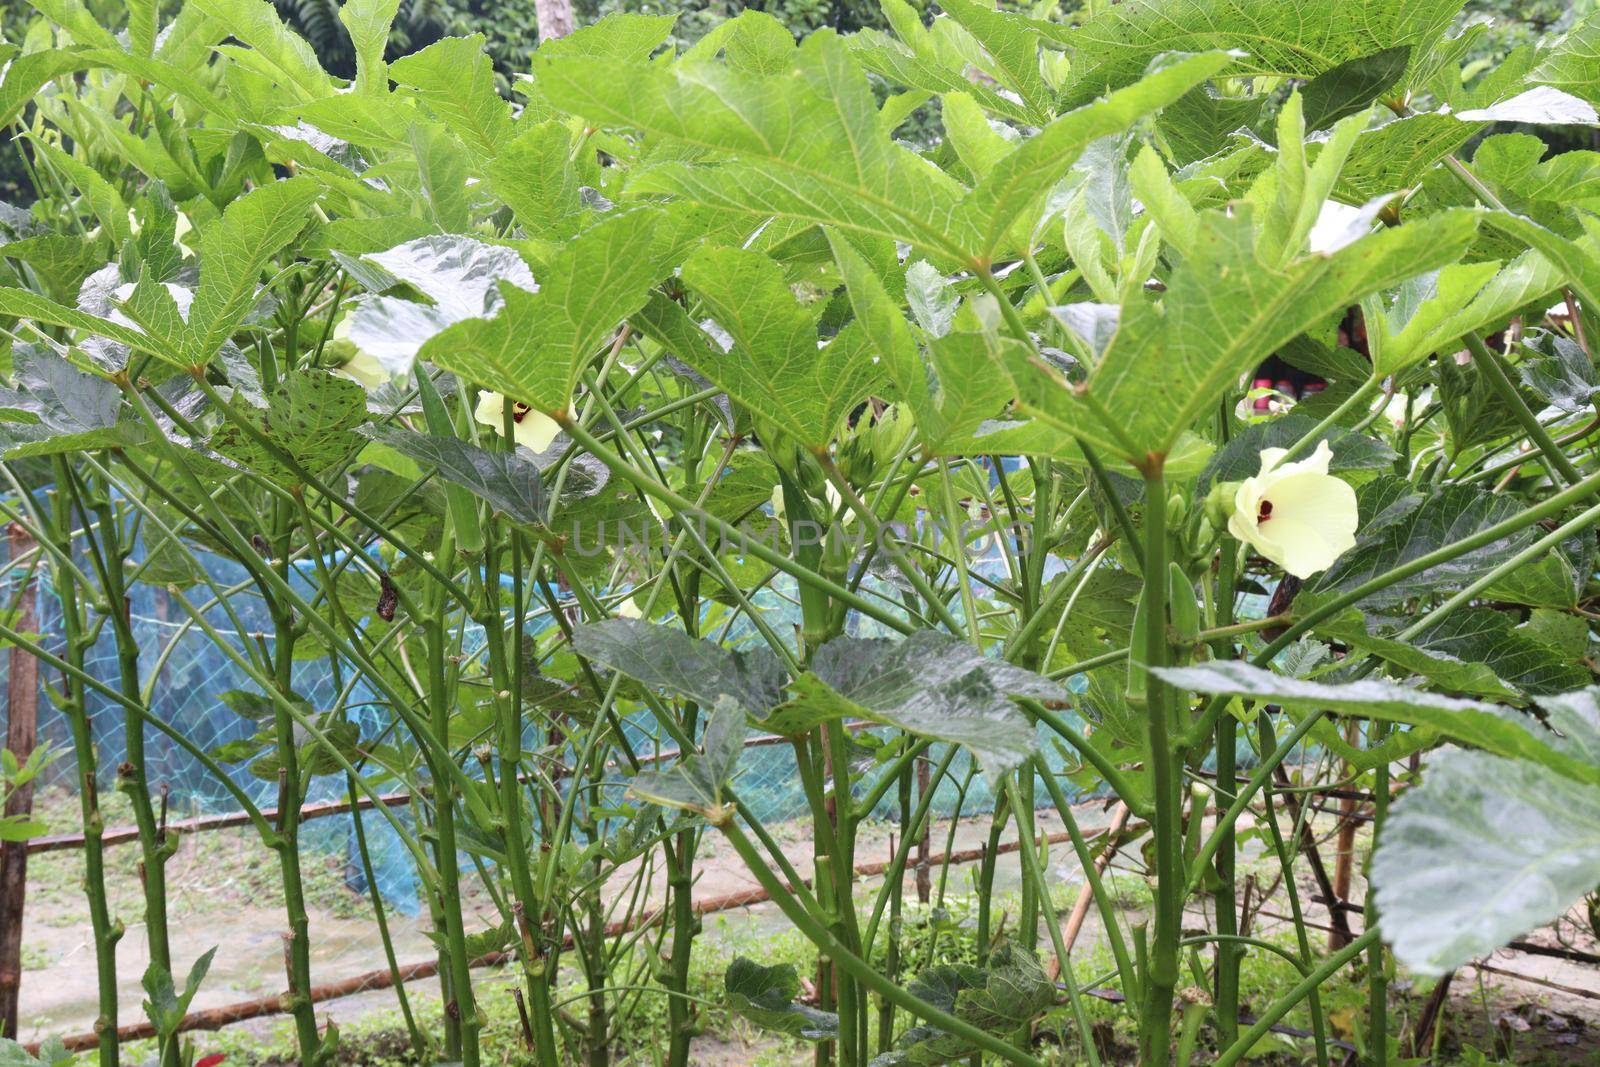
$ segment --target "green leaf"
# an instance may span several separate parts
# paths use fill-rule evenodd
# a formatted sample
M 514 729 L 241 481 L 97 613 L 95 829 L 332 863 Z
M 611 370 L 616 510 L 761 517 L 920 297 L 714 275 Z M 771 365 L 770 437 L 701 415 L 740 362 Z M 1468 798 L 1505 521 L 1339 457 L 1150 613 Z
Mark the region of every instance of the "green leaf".
M 1517 629 L 1511 614 L 1486 608 L 1458 610 L 1416 638 L 1418 649 L 1452 656 L 1464 661 L 1484 664 L 1501 678 L 1527 692 L 1539 695 L 1555 693 L 1580 687 L 1591 680 L 1591 673 L 1571 657 Z
M 1530 252 L 1517 257 L 1500 271 L 1495 263 L 1456 263 L 1405 282 L 1388 307 L 1379 311 L 1375 301 L 1368 303 L 1368 336 L 1376 373 L 1383 376 L 1397 373 L 1440 351 L 1454 351 L 1465 334 L 1499 330 L 1510 317 L 1560 287 L 1561 274 L 1542 257 Z
M 1600 788 L 1554 775 L 1535 764 L 1476 752 L 1448 751 L 1429 758 L 1421 786 L 1407 791 L 1390 812 L 1372 860 L 1371 876 L 1384 935 L 1402 964 L 1421 975 L 1441 975 L 1473 959 L 1486 956 L 1516 936 L 1556 919 L 1600 882 Z
M 655 64 L 620 65 L 608 60 L 539 54 L 534 57 L 535 77 L 551 103 L 602 125 L 632 127 L 652 137 L 738 157 L 716 164 L 662 163 L 633 176 L 631 188 L 639 193 L 667 192 L 700 204 L 761 214 L 778 213 L 857 231 L 904 238 L 947 257 L 958 252 L 938 223 L 949 218 L 962 191 L 958 184 L 893 142 L 879 127 L 876 101 L 864 75 L 835 34 L 824 29 L 808 36 L 795 53 L 792 68 L 778 76 L 760 76 L 689 58 L 669 66 Z
M 629 791 L 645 800 L 664 806 L 698 813 L 715 823 L 731 817 L 731 809 L 723 804 L 723 787 L 729 781 L 743 747 L 745 713 L 730 696 L 718 696 L 703 735 L 703 754 L 684 754 L 669 768 L 641 772 L 628 782 Z
M 462 486 L 514 521 L 526 525 L 544 525 L 546 501 L 539 466 L 523 448 L 510 451 L 484 449 L 456 438 L 422 434 L 396 426 L 375 426 L 369 432 L 373 439 L 394 449 L 454 485 Z
M 511 120 L 509 105 L 495 89 L 493 63 L 484 46 L 486 40 L 481 33 L 463 37 L 446 37 L 389 65 L 388 76 L 400 86 L 400 92 L 415 97 L 483 160 L 493 159 L 503 144 L 510 140 Z
M 1550 86 L 1575 94 L 1593 103 L 1600 104 L 1600 19 L 1591 15 L 1578 23 L 1564 35 L 1540 51 L 1538 63 L 1528 75 L 1527 83 Z
M 580 27 L 564 38 L 540 41 L 539 54 L 544 56 L 571 55 L 604 58 L 625 62 L 643 61 L 669 38 L 676 19 L 675 15 L 648 15 L 630 12 L 612 12 L 592 24 Z M 740 18 L 730 19 L 728 24 L 739 22 Z
M 1406 671 L 1420 675 L 1437 687 L 1448 692 L 1486 698 L 1513 701 L 1522 699 L 1522 693 L 1502 678 L 1487 664 L 1468 660 L 1444 649 L 1433 651 L 1410 642 L 1376 635 L 1369 632 L 1360 612 L 1352 610 L 1318 624 L 1314 630 L 1319 636 L 1341 642 L 1353 649 L 1372 654 Z
M 1367 129 L 1356 142 L 1340 176 L 1338 188 L 1340 198 L 1351 203 L 1363 203 L 1373 198 L 1418 185 L 1443 158 L 1462 147 L 1482 125 L 1464 121 L 1456 114 L 1426 112 L 1388 120 Z
M 1410 45 L 1399 45 L 1367 55 L 1349 59 L 1313 78 L 1302 89 L 1306 129 L 1312 131 L 1326 129 L 1340 119 L 1368 107 L 1381 93 L 1395 85 L 1406 71 L 1412 50 Z
M 882 377 L 862 328 L 848 328 L 820 349 L 814 312 L 797 302 L 776 262 L 756 251 L 702 245 L 681 267 L 681 277 L 734 342 L 729 352 L 710 344 L 684 348 L 676 354 L 757 414 L 778 424 L 798 441 L 812 448 L 825 446 L 842 420 Z M 673 333 L 682 335 L 681 324 Z
M 128 206 L 117 189 L 92 167 L 45 140 L 38 138 L 30 138 L 33 149 L 78 189 L 85 203 L 113 242 L 114 246 L 119 247 L 132 236 Z
M 349 35 L 356 55 L 356 92 L 368 95 L 381 95 L 387 93 L 388 85 L 384 53 L 400 0 L 348 0 L 339 9 L 339 18 Z
M 165 350 L 137 329 L 59 304 L 30 290 L 0 286 L 0 314 L 44 324 L 79 330 L 178 363 L 178 354 Z
M 1181 167 L 1209 157 L 1236 143 L 1236 134 L 1248 135 L 1260 116 L 1265 98 L 1261 96 L 1228 96 L 1221 94 L 1208 83 L 1195 87 L 1164 109 L 1157 125 L 1174 161 Z
M 79 370 L 64 358 L 48 348 L 26 344 L 12 347 L 12 377 L 17 389 L 0 388 L 0 408 L 26 412 L 36 417 L 40 426 L 51 435 L 73 435 L 108 429 L 117 424 L 122 402 L 121 390 L 111 381 Z M 7 422 L 0 425 L 9 428 L 14 424 Z
M 1520 502 L 1464 485 L 1448 485 L 1429 494 L 1381 527 L 1363 529 L 1355 546 L 1334 564 L 1316 586 L 1320 592 L 1346 592 L 1411 561 L 1493 525 L 1521 511 Z M 1435 591 L 1459 588 L 1534 539 L 1534 532 L 1525 530 L 1390 584 L 1366 597 L 1362 606 L 1381 607 Z
M 1014 1034 L 1055 1004 L 1055 988 L 1035 955 L 1007 941 L 991 952 L 986 968 L 958 964 L 937 966 L 921 973 L 908 989 L 924 1000 L 994 1035 Z M 895 1050 L 872 1060 L 875 1067 L 893 1067 L 900 1064 L 942 1064 L 959 1060 L 975 1051 L 969 1043 L 931 1024 L 920 1024 L 910 1028 L 897 1040 Z
M 52 1036 L 42 1041 L 37 1058 L 27 1052 L 21 1044 L 6 1038 L 0 1038 L 0 1064 L 4 1067 L 58 1067 L 72 1062 L 74 1054 L 67 1049 L 59 1037 Z
M 1581 345 L 1564 335 L 1551 333 L 1543 336 L 1529 346 L 1529 357 L 1517 362 L 1516 369 L 1523 383 L 1544 400 L 1563 411 L 1574 414 L 1587 410 L 1600 389 L 1600 380 L 1591 361 Z
M 318 475 L 349 457 L 362 443 L 351 431 L 366 419 L 366 392 L 358 383 L 323 372 L 300 372 L 279 383 L 270 396 L 266 411 L 245 411 L 258 433 L 308 474 Z M 229 422 L 220 427 L 209 440 L 212 448 L 250 470 L 284 485 L 299 485 L 303 480 L 297 471 L 237 423 Z
M 998 162 L 964 198 L 950 229 L 977 264 L 987 267 L 1007 245 L 1008 234 L 1019 220 L 1030 224 L 1045 198 L 1082 151 L 1099 138 L 1122 133 L 1146 115 L 1180 98 L 1183 94 L 1230 64 L 1232 56 L 1214 52 L 1169 59 L 1140 81 L 1101 100 L 1059 117 Z
M 648 686 L 663 688 L 710 708 L 720 696 L 728 696 L 753 717 L 759 719 L 783 700 L 784 670 L 776 655 L 762 645 L 746 650 L 729 649 L 708 640 L 691 637 L 680 629 L 622 617 L 576 627 L 571 641 L 578 654 Z
M 468 201 L 468 175 L 465 157 L 454 137 L 441 126 L 434 124 L 422 125 L 411 126 L 410 143 L 416 157 L 425 216 L 430 217 L 440 230 L 450 233 L 465 231 L 471 227 L 471 213 Z
M 581 225 L 583 210 L 577 173 L 572 163 L 571 135 L 563 123 L 553 121 L 537 124 L 522 123 L 516 135 L 485 169 L 495 194 L 511 208 L 519 223 L 529 235 L 553 240 L 573 236 Z
M 811 1041 L 830 1040 L 837 1038 L 839 1019 L 836 1013 L 822 1011 L 795 1001 L 800 993 L 800 983 L 795 967 L 791 964 L 764 966 L 743 957 L 736 957 L 725 972 L 724 983 L 728 1005 L 735 1012 L 761 1028 Z
M 1127 0 L 1103 9 L 1074 30 L 1057 26 L 1055 36 L 1070 48 L 1071 76 L 1061 95 L 1067 103 L 1077 103 L 1111 87 L 1129 84 L 1160 52 L 1198 52 L 1217 49 L 1242 51 L 1235 73 L 1241 76 L 1266 75 L 1312 78 L 1350 60 L 1407 45 L 1423 54 L 1440 38 L 1460 8 L 1460 0 L 1420 0 L 1398 5 L 1389 0 L 1327 0 L 1301 5 L 1287 5 L 1271 0 Z
M 1463 256 L 1475 230 L 1475 217 L 1466 213 L 1445 213 L 1366 237 L 1329 255 L 1311 253 L 1278 270 L 1258 259 L 1251 213 L 1240 204 L 1229 218 L 1217 213 L 1204 213 L 1195 249 L 1174 272 L 1159 304 L 1138 294 L 1122 311 L 1116 335 L 1083 389 L 1073 390 L 1056 370 L 1038 360 L 1014 361 L 1008 366 L 1024 410 L 1096 446 L 1138 464 L 1149 454 L 1164 454 L 1229 385 L 1296 336 L 1368 294 Z
M 270 0 L 193 0 L 192 6 L 227 28 L 228 35 L 248 46 L 248 50 L 234 46 L 219 46 L 219 50 L 226 53 L 243 66 L 272 80 L 302 103 L 333 95 L 335 88 L 332 79 L 323 71 L 311 46 L 306 39 L 284 25 Z
M 1328 711 L 1409 724 L 1504 757 L 1530 760 L 1576 781 L 1600 784 L 1600 762 L 1578 757 L 1563 749 L 1560 737 L 1532 714 L 1478 701 L 1456 699 L 1372 678 L 1336 684 L 1287 678 L 1241 661 L 1218 661 L 1189 667 L 1151 669 L 1155 674 L 1178 689 L 1239 697 L 1305 711 Z
M 235 200 L 219 220 L 200 231 L 200 280 L 188 318 L 189 357 L 196 366 L 206 364 L 241 323 L 250 309 L 257 303 L 261 274 L 273 257 L 306 227 L 310 208 L 320 192 L 316 183 L 310 178 L 293 178 L 270 183 Z
M 1045 119 L 1051 111 L 1051 92 L 1045 83 L 1041 70 L 1039 53 L 1042 40 L 1039 20 L 1025 15 L 995 9 L 982 0 L 942 0 L 940 7 L 948 16 L 971 33 L 987 53 L 988 69 L 1000 79 L 1004 87 L 1016 93 L 1030 109 L 1036 122 Z
M 532 294 L 502 281 L 499 286 L 505 303 L 492 319 L 474 318 L 454 324 L 425 342 L 419 355 L 474 382 L 546 413 L 564 417 L 580 370 L 594 357 L 622 320 L 640 310 L 664 268 L 653 233 L 661 212 L 653 209 L 638 209 L 611 215 L 563 247 L 539 279 L 539 291 Z
M 977 759 L 992 782 L 1030 758 L 1036 748 L 1036 730 L 1013 700 L 1021 696 L 1051 701 L 1065 700 L 1065 692 L 1054 683 L 1035 674 L 983 655 L 977 648 L 947 635 L 924 629 L 902 640 L 837 637 L 823 645 L 813 658 L 810 672 L 792 682 L 793 699 L 776 714 L 866 718 L 921 736 L 965 746 Z
M 1586 216 L 1582 219 L 1586 232 L 1582 238 L 1570 239 L 1557 234 L 1526 217 L 1502 212 L 1488 212 L 1483 215 L 1485 223 L 1533 249 L 1551 263 L 1581 299 L 1586 307 L 1600 306 L 1600 256 L 1596 256 L 1596 246 L 1600 239 L 1600 228 Z

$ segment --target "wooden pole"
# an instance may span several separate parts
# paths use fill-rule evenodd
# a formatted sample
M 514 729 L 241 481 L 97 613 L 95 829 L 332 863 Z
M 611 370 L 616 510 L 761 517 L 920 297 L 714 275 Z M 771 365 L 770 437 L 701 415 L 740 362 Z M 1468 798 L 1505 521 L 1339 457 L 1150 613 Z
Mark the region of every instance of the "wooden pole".
M 22 841 L 0 841 L 0 1037 L 17 1039 L 21 973 L 22 930 L 26 891 L 27 843 Z M 21 765 L 26 763 L 36 747 L 38 706 L 38 661 L 22 647 L 13 647 L 8 658 L 6 748 Z M 27 633 L 38 632 L 36 588 L 31 571 L 18 571 L 27 583 L 18 602 L 17 630 Z M 32 815 L 33 787 L 31 781 L 16 788 L 6 799 L 3 815 L 10 817 Z M 15 560 L 37 548 L 32 536 L 19 524 L 10 524 L 8 530 L 11 558 Z
M 1130 819 L 1130 810 L 1126 802 L 1119 802 L 1114 810 L 1111 822 L 1105 833 L 1107 840 L 1106 845 L 1094 863 L 1096 871 L 1103 874 L 1114 857 L 1117 845 L 1117 837 Z M 1090 882 L 1086 879 L 1069 919 L 1063 937 L 1064 947 L 1070 952 L 1080 932 L 1094 898 Z

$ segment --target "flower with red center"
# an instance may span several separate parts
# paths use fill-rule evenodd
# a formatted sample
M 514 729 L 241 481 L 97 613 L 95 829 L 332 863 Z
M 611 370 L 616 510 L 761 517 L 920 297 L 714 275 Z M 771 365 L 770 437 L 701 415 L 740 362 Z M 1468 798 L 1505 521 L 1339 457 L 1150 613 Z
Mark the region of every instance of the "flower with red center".
M 1295 577 L 1306 578 L 1329 567 L 1344 552 L 1354 545 L 1358 518 L 1356 495 L 1348 483 L 1327 473 L 1332 453 L 1325 439 L 1308 459 L 1284 463 L 1285 449 L 1262 449 L 1260 473 L 1237 484 L 1228 531 Z

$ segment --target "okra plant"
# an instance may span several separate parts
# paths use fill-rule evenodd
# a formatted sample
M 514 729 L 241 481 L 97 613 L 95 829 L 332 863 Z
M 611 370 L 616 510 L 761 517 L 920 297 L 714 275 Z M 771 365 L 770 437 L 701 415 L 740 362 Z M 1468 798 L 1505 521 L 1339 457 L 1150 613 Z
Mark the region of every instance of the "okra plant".
M 181 844 L 145 764 L 151 745 L 183 747 L 228 789 L 277 864 L 285 905 L 285 995 L 303 1064 L 334 1063 L 339 1038 L 316 1011 L 299 812 L 313 780 L 335 775 L 353 804 L 407 790 L 411 814 L 375 803 L 415 866 L 438 951 L 441 1019 L 400 1004 L 418 1061 L 501 1062 L 518 1052 L 486 1045 L 475 961 L 507 952 L 532 1062 L 608 1064 L 648 998 L 666 998 L 665 1063 L 690 1064 L 706 1005 L 691 989 L 698 856 L 720 839 L 818 953 L 815 973 L 742 957 L 727 970 L 723 1003 L 754 1024 L 815 1044 L 817 1064 L 1038 1063 L 1060 1053 L 1099 1063 L 1087 995 L 1115 992 L 1144 1064 L 1241 1061 L 1288 1012 L 1310 1010 L 1317 1062 L 1331 1057 L 1318 991 L 1358 973 L 1369 988 L 1362 1054 L 1381 1065 L 1401 1046 L 1390 976 L 1443 974 L 1566 912 L 1600 881 L 1600 713 L 1591 652 L 1599 517 L 1600 156 L 1542 142 L 1598 123 L 1600 20 L 1478 72 L 1454 0 L 1147 0 L 1001 11 L 977 0 L 881 1 L 890 32 L 792 34 L 756 9 L 682 42 L 670 16 L 616 14 L 540 47 L 505 99 L 480 37 L 446 38 L 406 56 L 386 48 L 398 0 L 347 0 L 339 12 L 357 61 L 353 81 L 331 76 L 265 0 L 134 1 L 113 27 L 74 2 L 34 0 L 41 16 L 5 44 L 0 107 L 41 195 L 33 207 L 1 209 L 0 513 L 38 541 L 11 569 L 37 572 L 61 605 L 55 633 L 0 632 L 35 653 L 71 735 L 99 993 L 97 1062 L 120 1063 L 119 943 L 144 939 L 162 1064 L 179 1064 L 178 1023 L 209 963 L 172 958 L 165 865 Z M 901 951 L 906 883 L 936 815 L 936 793 L 987 828 L 972 962 L 939 962 Z M 1312 944 L 1294 871 L 1317 858 L 1302 796 L 1330 782 L 1372 798 L 1364 921 L 1332 952 Z M 210 751 L 150 710 L 171 641 L 207 637 L 249 685 L 227 695 L 254 736 Z M 790 747 L 808 811 L 810 856 L 795 863 L 741 793 L 740 754 L 762 735 Z M 1293 951 L 1240 928 L 1241 818 L 1265 822 L 1298 928 Z M 1115 967 L 1101 977 L 1071 967 L 1066 896 L 1036 813 L 1063 821 Z M 1121 909 L 1075 800 L 1114 797 L 1152 884 L 1148 917 Z M 127 792 L 138 832 L 144 915 L 117 916 L 106 893 L 101 789 Z M 1287 950 L 1304 981 L 1243 1017 L 1242 960 Z M 164 589 L 178 630 L 149 654 L 126 606 L 137 583 Z M 127 761 L 104 767 L 88 724 L 88 696 L 122 708 Z M 1020 840 L 1020 912 L 1008 923 L 990 910 L 1002 840 Z M 883 879 L 859 877 L 862 826 L 886 817 L 896 830 Z M 1295 398 L 1251 386 L 1273 357 L 1323 384 Z M 297 691 L 296 666 L 314 660 L 337 681 L 331 703 Z M 85 654 L 108 633 L 120 669 L 97 677 Z M 463 903 L 468 882 L 485 890 L 498 919 L 485 927 Z M 270 807 L 237 784 L 252 774 L 277 784 Z M 378 733 L 352 715 L 360 693 L 383 712 Z M 400 968 L 374 891 L 389 968 Z

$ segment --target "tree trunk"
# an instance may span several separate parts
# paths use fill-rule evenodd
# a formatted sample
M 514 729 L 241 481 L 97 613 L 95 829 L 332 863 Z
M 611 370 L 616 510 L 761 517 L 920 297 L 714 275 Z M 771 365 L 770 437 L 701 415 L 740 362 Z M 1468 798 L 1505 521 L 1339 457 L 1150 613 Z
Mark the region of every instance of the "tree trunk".
M 535 4 L 537 17 L 540 42 L 567 36 L 572 32 L 574 26 L 571 0 L 536 0 Z

